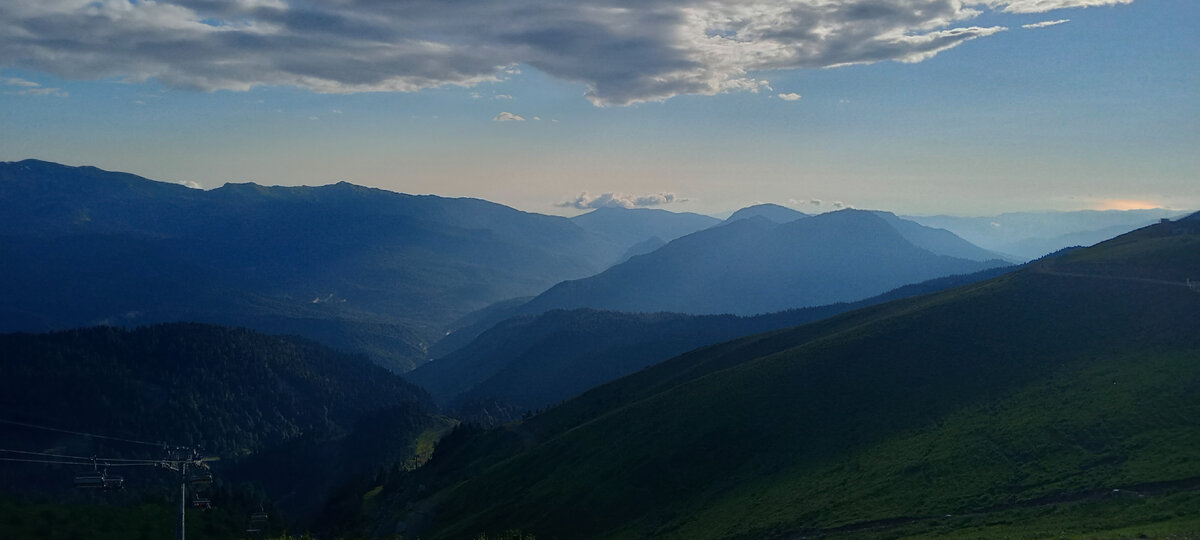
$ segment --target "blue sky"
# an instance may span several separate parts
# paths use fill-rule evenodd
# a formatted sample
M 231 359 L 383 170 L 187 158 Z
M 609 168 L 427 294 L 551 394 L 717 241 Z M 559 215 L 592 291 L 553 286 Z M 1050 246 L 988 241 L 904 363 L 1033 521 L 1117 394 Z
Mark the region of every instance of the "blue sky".
M 232 180 L 285 185 L 318 185 L 343 180 L 402 192 L 481 197 L 532 212 L 572 214 L 591 204 L 654 204 L 670 210 L 719 213 L 757 202 L 776 202 L 807 211 L 831 210 L 837 204 L 915 214 L 944 213 L 978 215 L 1020 210 L 1139 207 L 1200 208 L 1200 32 L 1200 3 L 1193 0 L 885 0 L 713 2 L 683 0 L 554 2 L 535 0 L 433 2 L 238 0 L 219 8 L 198 0 L 167 2 L 8 1 L 0 9 L 0 161 L 34 158 L 118 170 L 211 188 Z

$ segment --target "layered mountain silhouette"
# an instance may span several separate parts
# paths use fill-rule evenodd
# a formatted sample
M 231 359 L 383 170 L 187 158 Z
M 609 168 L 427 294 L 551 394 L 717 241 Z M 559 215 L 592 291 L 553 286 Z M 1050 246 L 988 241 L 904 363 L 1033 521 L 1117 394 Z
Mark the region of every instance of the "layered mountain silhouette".
M 125 325 L 184 320 L 240 325 L 267 331 L 302 334 L 338 347 L 363 352 L 402 372 L 424 359 L 424 350 L 450 322 L 499 300 L 538 293 L 561 280 L 591 275 L 616 261 L 626 248 L 584 230 L 565 218 L 531 214 L 481 200 L 407 195 L 343 183 L 319 187 L 266 187 L 253 184 L 229 184 L 209 192 L 97 169 L 30 160 L 0 165 L 0 257 L 0 292 L 6 299 L 0 311 L 0 330 L 42 331 L 103 323 Z
M 633 254 L 649 252 L 646 245 L 661 244 L 720 223 L 718 219 L 708 216 L 692 213 L 677 213 L 659 209 L 611 207 L 603 207 L 572 218 L 571 221 L 583 229 L 603 237 L 626 250 L 626 259 Z
M 1194 218 L 1154 225 L 1089 248 L 1069 251 L 997 278 L 942 292 L 865 308 L 813 323 L 698 349 L 587 392 L 522 423 L 488 431 L 461 430 L 445 440 L 428 466 L 385 487 L 387 504 L 376 505 L 371 531 L 393 531 L 401 520 L 423 538 L 459 538 L 483 531 L 519 530 L 542 537 L 631 538 L 784 538 L 838 534 L 919 536 L 966 528 L 981 537 L 1056 536 L 1064 529 L 1090 523 L 1124 531 L 1190 514 L 1200 483 L 1200 462 L 1194 459 L 1200 420 L 1188 412 L 1199 407 L 1200 295 L 1191 276 L 1200 276 L 1200 221 Z
M 855 309 L 897 299 L 935 292 L 988 279 L 1010 271 L 1014 267 L 1002 267 L 964 275 L 950 276 L 906 286 L 869 299 L 754 316 L 626 313 L 586 309 L 550 311 L 539 315 L 518 316 L 495 325 L 465 347 L 405 374 L 406 379 L 426 389 L 456 417 L 487 425 L 516 420 L 529 411 L 543 409 L 586 390 L 696 348 L 752 334 L 807 323 Z
M 1118 211 L 1114 210 L 1103 211 L 1091 210 L 1063 212 L 1016 212 L 984 217 L 936 216 L 905 216 L 905 218 L 927 226 L 946 229 L 978 246 L 1024 260 L 1034 259 L 1070 246 L 1088 246 L 1154 223 L 1163 218 L 1174 218 L 1187 215 L 1187 213 L 1159 208 L 1153 209 Z
M 615 311 L 652 312 L 664 311 L 697 314 L 752 314 L 863 299 L 902 285 L 947 275 L 969 273 L 1005 264 L 1000 260 L 978 261 L 937 254 L 908 240 L 888 221 L 872 212 L 844 210 L 778 224 L 759 216 L 737 220 L 674 240 L 652 253 L 636 257 L 592 277 L 560 283 L 521 307 L 528 314 L 557 309 L 590 308 Z

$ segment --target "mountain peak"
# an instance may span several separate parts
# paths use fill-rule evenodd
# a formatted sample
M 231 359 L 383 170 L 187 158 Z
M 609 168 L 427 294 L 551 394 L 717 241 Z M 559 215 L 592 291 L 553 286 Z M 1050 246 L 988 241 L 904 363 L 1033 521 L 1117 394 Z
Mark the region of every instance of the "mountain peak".
M 749 218 L 755 216 L 763 217 L 777 224 L 784 223 L 807 217 L 810 215 L 780 205 L 769 203 L 764 203 L 746 207 L 737 211 L 724 221 L 731 222 Z

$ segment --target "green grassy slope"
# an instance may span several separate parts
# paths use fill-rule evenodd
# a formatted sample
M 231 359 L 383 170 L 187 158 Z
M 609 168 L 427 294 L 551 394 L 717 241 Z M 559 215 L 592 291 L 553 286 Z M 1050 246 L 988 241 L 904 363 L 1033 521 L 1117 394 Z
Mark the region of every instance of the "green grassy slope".
M 945 514 L 989 516 L 1093 498 L 1114 488 L 1141 489 L 1200 477 L 1200 299 L 1178 276 L 1197 273 L 1194 226 L 1164 224 L 984 283 L 853 312 L 821 322 L 694 351 L 582 395 L 522 425 L 477 436 L 419 479 L 439 485 L 432 538 L 455 538 L 518 527 L 544 538 L 752 538 L 829 533 L 864 536 L 912 522 L 931 531 L 941 526 L 928 520 Z M 1148 514 L 1137 513 L 1109 528 L 1146 523 Z M 1135 275 L 1119 274 L 1121 269 L 1143 269 Z

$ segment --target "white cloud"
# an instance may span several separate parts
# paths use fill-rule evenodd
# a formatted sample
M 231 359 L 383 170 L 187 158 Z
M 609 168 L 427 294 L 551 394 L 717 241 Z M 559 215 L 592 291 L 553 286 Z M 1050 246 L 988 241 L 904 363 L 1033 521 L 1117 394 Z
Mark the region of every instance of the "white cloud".
M 663 192 L 637 196 L 621 193 L 609 192 L 594 196 L 587 192 L 583 192 L 573 200 L 560 203 L 556 206 L 580 209 L 590 209 L 610 207 L 630 208 L 658 206 L 671 203 L 688 201 L 679 197 L 675 193 Z
M 493 99 L 498 100 L 510 100 L 514 99 L 512 95 L 504 94 L 498 94 L 494 96 L 493 95 Z
M 41 85 L 38 83 L 18 78 L 4 78 L 0 80 L 4 85 L 8 86 L 29 87 L 38 87 Z
M 407 92 L 446 86 L 470 87 L 520 74 L 519 64 L 531 66 L 556 78 L 586 85 L 586 97 L 599 107 L 663 100 L 682 94 L 772 91 L 769 83 L 756 77 L 765 72 L 893 61 L 919 62 L 973 39 L 992 35 L 1006 28 L 972 26 L 967 23 L 985 12 L 1038 13 L 1067 8 L 1127 4 L 1133 0 L 646 0 L 634 3 L 617 0 L 507 0 L 501 3 L 483 0 L 381 2 L 377 0 L 167 0 L 132 2 L 124 0 L 58 0 L 37 2 L 0 1 L 0 65 L 47 71 L 68 79 L 120 78 L 135 83 L 153 78 L 170 87 L 206 90 L 245 90 L 264 85 L 296 86 L 320 93 Z
M 525 118 L 510 112 L 502 112 L 494 116 L 492 120 L 498 122 L 508 122 L 513 121 L 524 122 Z
M 1042 13 L 1060 9 L 1107 6 L 1132 3 L 1134 0 L 992 0 L 986 3 L 991 7 L 1000 9 L 1005 12 L 1014 13 Z
M 1070 19 L 1060 19 L 1058 20 L 1043 21 L 1038 23 L 1026 24 L 1022 25 L 1022 28 L 1027 29 L 1035 29 L 1042 28 L 1059 25 L 1065 23 L 1070 22 Z
M 58 88 L 44 87 L 38 83 L 19 78 L 13 78 L 0 78 L 0 85 L 9 86 L 19 88 L 19 90 L 6 92 L 6 93 L 16 95 L 45 96 L 67 97 L 68 93 Z
M 776 96 L 785 101 L 796 101 L 800 100 L 802 96 L 796 93 L 780 93 Z

